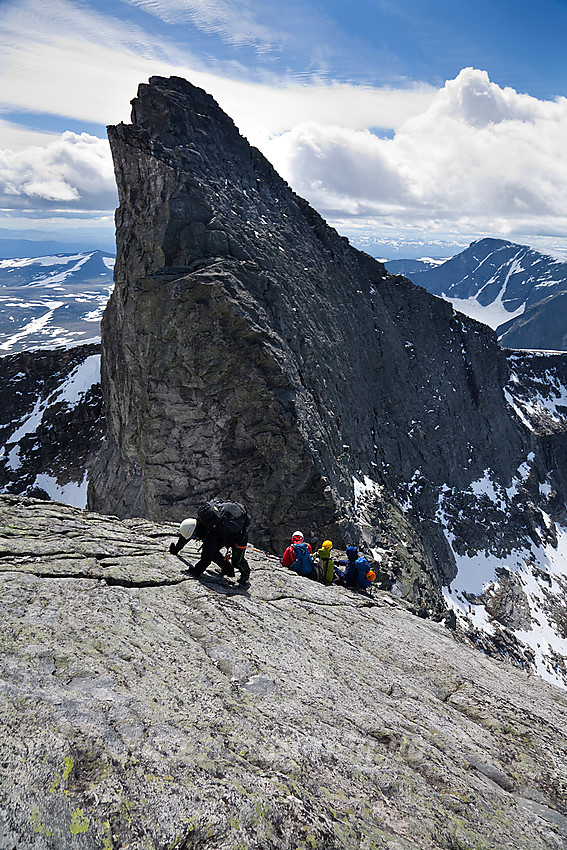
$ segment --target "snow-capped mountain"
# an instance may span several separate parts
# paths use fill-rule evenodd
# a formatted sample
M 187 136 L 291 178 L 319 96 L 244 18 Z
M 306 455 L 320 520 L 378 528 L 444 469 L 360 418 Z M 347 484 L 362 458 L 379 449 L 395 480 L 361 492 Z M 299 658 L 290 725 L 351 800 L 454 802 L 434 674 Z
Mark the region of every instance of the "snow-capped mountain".
M 412 270 L 409 260 L 402 270 L 399 259 L 386 265 L 389 271 L 403 274 L 430 292 L 447 300 L 460 312 L 488 325 L 497 331 L 500 343 L 505 346 L 515 348 L 554 350 L 567 350 L 567 263 L 536 251 L 528 247 L 503 240 L 486 238 L 472 243 L 467 249 L 442 263 Z
M 567 625 L 565 601 L 567 588 L 567 517 L 564 503 L 555 488 L 567 485 L 562 474 L 552 484 L 549 474 L 543 481 L 534 452 L 529 452 L 509 487 L 499 485 L 490 469 L 485 470 L 483 477 L 473 483 L 466 494 L 456 493 L 449 488 L 439 494 L 438 516 L 456 561 L 458 574 L 445 593 L 446 601 L 461 620 L 467 620 L 479 633 L 478 642 L 482 649 L 484 637 L 497 645 L 500 639 L 512 635 L 526 659 L 526 668 L 535 669 L 545 680 L 567 687 Z M 535 436 L 545 431 L 548 435 L 547 450 L 551 458 L 565 455 L 567 430 L 567 360 L 565 355 L 509 352 L 510 377 L 505 393 L 508 403 L 515 414 Z M 499 538 L 498 527 L 512 527 L 525 494 L 521 492 L 530 480 L 536 482 L 539 496 L 533 524 L 518 537 L 519 545 L 510 548 Z M 494 528 L 492 547 L 470 545 L 474 538 L 469 531 L 478 522 Z
M 515 664 L 560 687 L 567 688 L 567 527 L 565 458 L 567 454 L 567 355 L 560 353 L 511 352 L 506 353 L 510 374 L 504 393 L 511 415 L 517 418 L 532 436 L 534 451 L 529 444 L 511 480 L 503 482 L 495 471 L 496 457 L 466 488 L 448 484 L 434 485 L 419 467 L 397 493 L 404 516 L 416 522 L 423 521 L 424 507 L 433 496 L 436 506 L 435 521 L 455 561 L 455 573 L 443 582 L 443 595 L 456 629 L 488 655 L 511 658 Z M 376 504 L 383 498 L 383 487 L 378 480 L 366 476 L 355 479 L 356 507 L 359 517 L 369 522 Z M 384 528 L 382 545 L 368 547 L 379 572 L 399 554 L 391 547 Z M 394 595 L 405 596 L 404 588 L 397 581 L 390 590 Z M 404 547 L 412 552 L 415 541 L 408 537 Z M 543 440 L 545 458 L 535 448 Z
M 100 338 L 100 323 L 103 311 L 113 287 L 114 256 L 100 251 L 80 253 L 0 260 L 0 356 L 33 349 L 49 349 L 98 342 Z

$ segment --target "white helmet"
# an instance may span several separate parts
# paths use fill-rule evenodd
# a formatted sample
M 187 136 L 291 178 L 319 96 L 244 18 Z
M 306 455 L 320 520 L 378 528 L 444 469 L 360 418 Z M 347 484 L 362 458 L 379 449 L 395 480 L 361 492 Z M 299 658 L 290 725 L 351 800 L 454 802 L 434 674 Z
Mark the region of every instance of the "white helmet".
M 303 542 L 304 538 L 303 532 L 299 531 L 295 531 L 292 535 L 291 539 L 293 543 L 294 542 Z
M 192 536 L 195 530 L 196 526 L 196 518 L 188 518 L 183 520 L 179 528 L 179 532 L 185 539 L 189 540 Z

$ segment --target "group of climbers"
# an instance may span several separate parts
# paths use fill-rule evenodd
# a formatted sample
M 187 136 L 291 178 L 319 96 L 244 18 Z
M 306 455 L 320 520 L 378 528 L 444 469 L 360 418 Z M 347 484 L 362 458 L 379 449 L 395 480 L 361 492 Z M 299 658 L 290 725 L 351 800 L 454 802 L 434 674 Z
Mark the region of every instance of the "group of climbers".
M 226 578 L 234 577 L 239 572 L 238 584 L 245 586 L 249 584 L 250 568 L 245 556 L 250 519 L 244 506 L 236 502 L 213 499 L 200 506 L 195 517 L 188 518 L 181 523 L 177 542 L 172 542 L 168 550 L 176 556 L 190 540 L 198 540 L 202 542 L 200 558 L 195 565 L 190 566 L 186 573 L 197 578 L 214 562 L 220 569 L 220 574 Z M 349 546 L 346 550 L 346 560 L 333 561 L 332 554 L 333 545 L 331 540 L 325 540 L 315 554 L 301 531 L 295 531 L 292 535 L 290 544 L 285 550 L 281 558 L 282 565 L 302 576 L 327 584 L 335 583 L 354 589 L 367 590 L 377 578 L 368 560 L 359 550 L 357 546 Z
M 331 556 L 333 545 L 331 540 L 325 540 L 314 556 L 311 545 L 305 542 L 303 532 L 295 531 L 292 536 L 290 545 L 286 549 L 281 559 L 282 565 L 302 575 L 327 584 L 337 583 L 347 587 L 365 590 L 370 587 L 376 579 L 376 575 L 368 560 L 359 550 L 357 546 L 349 546 L 346 550 L 347 559 L 334 561 Z M 342 565 L 347 569 L 341 570 L 337 567 Z

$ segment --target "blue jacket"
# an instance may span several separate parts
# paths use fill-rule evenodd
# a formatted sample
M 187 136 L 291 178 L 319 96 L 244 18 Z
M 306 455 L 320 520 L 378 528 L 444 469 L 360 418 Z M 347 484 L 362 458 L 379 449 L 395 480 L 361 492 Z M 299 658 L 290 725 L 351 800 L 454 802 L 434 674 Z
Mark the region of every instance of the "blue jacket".
M 367 572 L 371 569 L 371 565 L 364 556 L 359 556 L 356 560 L 338 561 L 337 563 L 342 565 L 346 564 L 347 568 L 343 571 L 338 571 L 339 575 L 348 586 L 356 587 L 361 589 L 365 589 L 371 586 L 372 582 L 366 578 Z

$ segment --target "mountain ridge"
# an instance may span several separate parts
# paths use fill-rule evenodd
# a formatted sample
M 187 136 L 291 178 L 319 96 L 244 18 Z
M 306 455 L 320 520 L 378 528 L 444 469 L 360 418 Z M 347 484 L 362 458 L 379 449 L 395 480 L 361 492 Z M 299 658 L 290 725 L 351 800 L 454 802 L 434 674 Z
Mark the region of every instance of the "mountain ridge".
M 282 551 L 293 528 L 302 528 L 312 544 L 329 537 L 341 548 L 353 542 L 372 554 L 383 587 L 408 600 L 421 612 L 442 617 L 448 606 L 475 628 L 486 651 L 506 651 L 560 682 L 567 682 L 567 650 L 561 637 L 563 572 L 546 567 L 565 531 L 565 415 L 547 416 L 545 398 L 533 416 L 525 402 L 514 404 L 508 359 L 491 329 L 456 313 L 451 306 L 350 246 L 286 185 L 257 150 L 252 149 L 210 96 L 181 79 L 153 77 L 133 102 L 133 124 L 108 128 L 118 185 L 116 285 L 104 315 L 102 330 L 102 381 L 108 436 L 90 474 L 88 508 L 169 521 L 192 515 L 201 501 L 217 494 L 245 503 L 256 520 L 256 544 L 275 552 Z M 554 612 L 546 626 L 555 636 L 552 648 L 535 646 L 542 587 L 533 583 L 535 570 L 550 576 Z M 496 587 L 495 570 L 507 569 L 499 597 L 480 599 L 480 589 L 456 581 L 460 568 L 467 577 L 471 561 L 481 563 Z M 507 623 L 518 622 L 520 607 L 529 612 L 527 634 L 521 641 Z M 476 595 L 478 602 L 455 604 L 446 590 L 454 583 L 460 594 Z M 563 387 L 563 366 L 557 366 L 557 387 Z M 517 611 L 505 613 L 515 598 Z
M 457 309 L 474 318 L 487 324 L 496 331 L 501 345 L 514 348 L 567 350 L 564 295 L 567 290 L 567 263 L 523 245 L 492 238 L 484 238 L 472 242 L 468 248 L 442 263 L 426 268 L 411 270 L 411 261 L 394 261 L 392 268 L 403 266 L 414 283 L 447 300 Z

